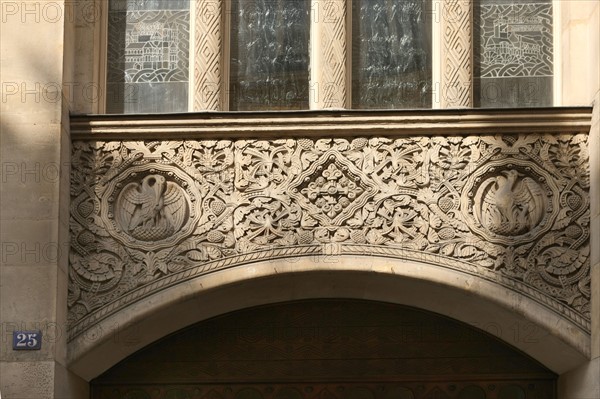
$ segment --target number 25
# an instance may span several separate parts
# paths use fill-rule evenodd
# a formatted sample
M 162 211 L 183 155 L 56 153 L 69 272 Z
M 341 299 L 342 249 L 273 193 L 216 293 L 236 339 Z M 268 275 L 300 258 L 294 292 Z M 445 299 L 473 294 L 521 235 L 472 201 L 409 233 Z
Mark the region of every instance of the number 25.
M 38 342 L 37 337 L 36 339 L 36 334 L 28 333 L 30 334 L 21 333 L 17 335 L 17 341 L 16 346 L 19 347 L 33 347 L 37 346 Z

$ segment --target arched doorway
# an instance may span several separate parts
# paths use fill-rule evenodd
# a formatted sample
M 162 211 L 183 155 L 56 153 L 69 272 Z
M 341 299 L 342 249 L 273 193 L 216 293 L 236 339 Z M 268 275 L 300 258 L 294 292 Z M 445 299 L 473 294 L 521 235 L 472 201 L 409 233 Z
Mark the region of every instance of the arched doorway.
M 361 300 L 322 299 L 281 303 L 245 309 L 201 322 L 169 336 L 129 357 L 92 381 L 92 399 L 383 399 L 453 398 L 464 399 L 554 398 L 556 374 L 503 342 L 467 325 L 434 313 L 394 304 Z

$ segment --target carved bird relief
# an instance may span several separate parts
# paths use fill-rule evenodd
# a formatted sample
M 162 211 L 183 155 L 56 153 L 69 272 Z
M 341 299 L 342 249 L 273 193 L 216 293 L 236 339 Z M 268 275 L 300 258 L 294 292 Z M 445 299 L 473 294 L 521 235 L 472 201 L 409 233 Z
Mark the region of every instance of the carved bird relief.
M 163 175 L 154 174 L 144 177 L 140 183 L 133 182 L 126 185 L 121 192 L 117 203 L 118 217 L 122 229 L 135 238 L 145 241 L 161 240 L 173 234 L 181 228 L 187 214 L 187 203 L 181 188 L 172 182 L 167 182 Z
M 474 201 L 474 209 L 476 217 L 482 225 L 492 232 L 501 235 L 515 235 L 522 234 L 536 227 L 542 219 L 546 206 L 544 194 L 540 186 L 531 178 L 527 177 L 522 178 L 517 170 L 509 170 L 496 177 L 491 177 L 484 181 L 477 191 Z

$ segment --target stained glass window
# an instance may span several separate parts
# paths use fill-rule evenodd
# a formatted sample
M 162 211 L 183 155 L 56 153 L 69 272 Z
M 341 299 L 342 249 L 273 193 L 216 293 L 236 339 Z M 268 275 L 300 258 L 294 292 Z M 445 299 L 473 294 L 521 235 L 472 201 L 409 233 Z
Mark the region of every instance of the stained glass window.
M 107 91 L 107 113 L 148 113 L 188 111 L 188 98 L 194 96 L 190 73 L 190 39 L 194 34 L 190 19 L 190 8 L 197 4 L 191 0 L 110 0 L 108 16 Z M 224 99 L 228 97 L 229 109 L 246 111 L 309 109 L 310 32 L 315 3 L 308 0 L 231 0 L 231 5 L 225 7 L 229 41 L 218 50 L 228 55 L 229 68 L 221 74 L 228 85 Z M 347 36 L 348 54 L 351 59 L 351 107 L 359 109 L 431 108 L 432 104 L 432 26 L 436 13 L 430 0 L 347 0 L 352 16 Z M 473 78 L 475 107 L 522 107 L 551 106 L 553 102 L 553 13 L 551 0 L 480 0 L 473 3 L 474 49 Z
M 552 1 L 548 0 L 525 1 L 489 0 L 482 0 L 475 4 L 474 16 L 475 20 L 474 65 L 475 106 L 488 107 L 525 107 L 548 106 L 553 105 L 553 22 Z
M 309 14 L 309 2 L 305 0 L 234 0 L 232 4 L 233 10 L 231 18 L 230 110 L 239 110 L 308 109 L 309 42 L 310 27 Z
M 188 111 L 190 12 L 190 0 L 110 0 L 109 4 L 108 23 L 107 82 L 107 113 L 138 113 L 179 112 Z
M 400 1 L 382 0 L 353 0 L 352 45 L 352 108 L 424 108 L 431 107 L 432 64 L 431 59 L 431 15 L 427 10 L 428 0 L 404 0 Z

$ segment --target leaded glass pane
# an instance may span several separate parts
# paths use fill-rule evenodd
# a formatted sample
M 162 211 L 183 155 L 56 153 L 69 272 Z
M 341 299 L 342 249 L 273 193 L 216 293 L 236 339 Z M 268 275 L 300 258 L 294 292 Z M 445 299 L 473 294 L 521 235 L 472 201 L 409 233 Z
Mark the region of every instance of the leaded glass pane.
M 308 109 L 309 34 L 310 30 L 309 15 L 309 2 L 305 0 L 232 0 L 231 57 L 230 110 L 257 110 Z
M 137 113 L 180 112 L 188 110 L 190 11 L 189 0 L 111 0 L 109 5 L 107 72 L 107 113 Z
M 553 13 L 551 0 L 524 1 L 490 0 L 482 0 L 475 5 L 475 80 L 475 106 L 488 107 L 524 107 L 551 106 L 553 102 Z
M 431 107 L 432 66 L 431 57 L 431 14 L 427 12 L 429 0 L 353 0 L 352 49 L 352 108 L 374 109 L 407 108 L 424 108 Z

